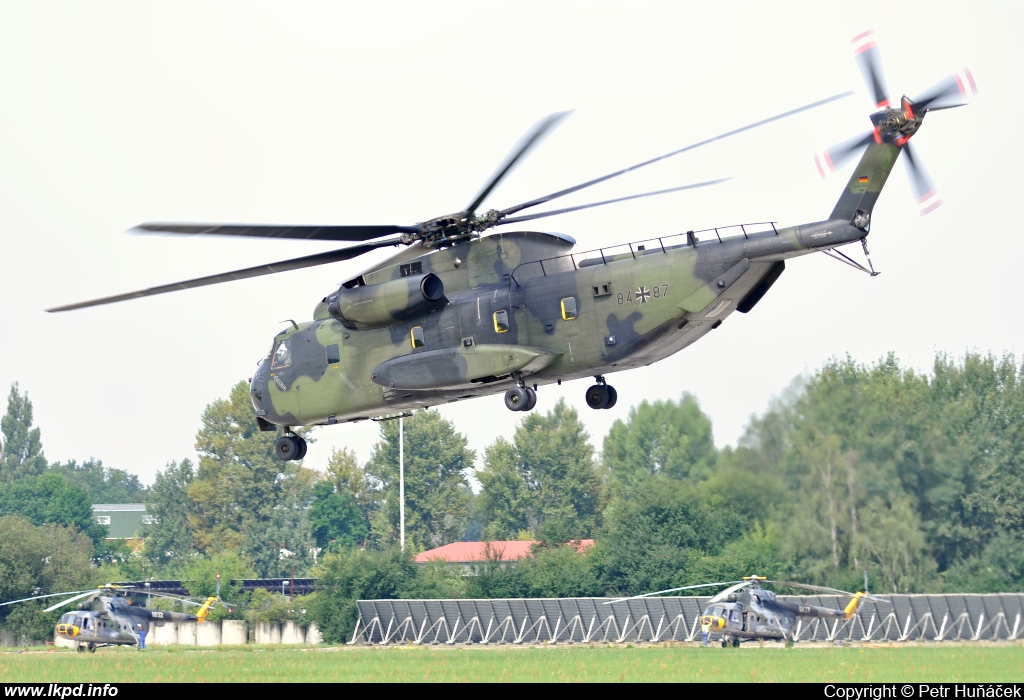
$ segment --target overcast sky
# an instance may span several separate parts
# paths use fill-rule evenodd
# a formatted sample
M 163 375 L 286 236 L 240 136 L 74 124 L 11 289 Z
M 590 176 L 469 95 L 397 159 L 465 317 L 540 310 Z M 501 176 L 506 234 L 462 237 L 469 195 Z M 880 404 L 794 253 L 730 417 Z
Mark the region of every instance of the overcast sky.
M 568 205 L 731 175 L 726 185 L 548 219 L 536 225 L 573 236 L 580 250 L 711 226 L 769 220 L 789 225 L 826 218 L 850 172 L 821 181 L 812 154 L 866 129 L 872 105 L 853 60 L 850 38 L 874 28 L 893 97 L 917 94 L 952 72 L 969 65 L 980 91 L 969 107 L 931 114 L 914 141 L 946 204 L 921 218 L 899 163 L 875 210 L 869 245 L 879 277 L 871 278 L 820 255 L 794 260 L 768 296 L 748 315 L 734 314 L 712 335 L 660 364 L 609 376 L 620 397 L 614 410 L 590 411 L 582 399 L 588 380 L 541 388 L 537 410 L 545 411 L 562 395 L 579 410 L 595 443 L 636 403 L 694 393 L 713 420 L 717 445 L 735 444 L 746 422 L 797 376 L 845 353 L 868 363 L 893 350 L 905 363 L 927 370 L 937 352 L 1020 352 L 1024 347 L 1020 227 L 1021 11 L 1017 3 L 806 3 L 554 2 L 132 2 L 1 2 L 0 20 L 0 390 L 17 381 L 31 398 L 49 460 L 98 458 L 150 481 L 166 462 L 191 456 L 202 409 L 250 374 L 285 319 L 309 320 L 317 300 L 388 252 L 358 260 L 64 314 L 44 314 L 47 307 L 331 249 L 323 243 L 134 236 L 123 232 L 146 220 L 316 224 L 411 223 L 463 208 L 518 137 L 539 117 L 564 108 L 577 110 L 487 201 L 486 206 L 508 206 L 851 88 L 857 94 L 827 107 L 646 169 L 576 196 Z M 500 394 L 440 408 L 479 453 L 499 435 L 511 436 L 519 417 L 505 409 Z M 333 447 L 349 446 L 365 461 L 378 434 L 374 423 L 318 429 L 305 463 L 322 468 Z

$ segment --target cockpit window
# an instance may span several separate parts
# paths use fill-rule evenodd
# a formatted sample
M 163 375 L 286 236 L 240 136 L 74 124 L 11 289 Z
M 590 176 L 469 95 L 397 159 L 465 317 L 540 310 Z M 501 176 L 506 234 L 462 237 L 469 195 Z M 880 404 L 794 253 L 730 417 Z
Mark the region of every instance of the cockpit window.
M 272 362 L 271 369 L 276 370 L 284 369 L 290 366 L 292 359 L 292 355 L 290 347 L 290 339 L 283 339 L 277 344 L 272 354 Z

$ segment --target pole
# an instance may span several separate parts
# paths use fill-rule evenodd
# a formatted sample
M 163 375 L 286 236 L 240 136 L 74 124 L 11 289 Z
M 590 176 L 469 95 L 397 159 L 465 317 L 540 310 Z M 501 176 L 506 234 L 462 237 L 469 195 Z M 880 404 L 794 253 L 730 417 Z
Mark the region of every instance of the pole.
M 400 417 L 399 421 L 400 437 L 399 435 L 400 466 L 400 491 L 399 495 L 400 501 L 400 543 L 401 549 L 404 553 L 405 537 L 405 516 L 404 509 L 405 501 L 404 478 L 404 418 Z
M 216 596 L 217 600 L 220 600 L 221 575 L 221 573 L 217 571 L 216 578 Z

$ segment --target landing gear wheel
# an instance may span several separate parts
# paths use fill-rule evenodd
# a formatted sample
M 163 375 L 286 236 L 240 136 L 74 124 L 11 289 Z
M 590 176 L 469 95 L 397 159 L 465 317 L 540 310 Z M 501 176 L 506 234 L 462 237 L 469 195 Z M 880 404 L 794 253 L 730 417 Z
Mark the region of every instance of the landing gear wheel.
M 94 643 L 89 643 L 88 646 L 88 651 L 91 653 L 95 653 L 97 647 Z
M 85 646 L 81 644 L 77 644 L 76 649 L 77 653 L 84 653 L 86 650 Z
M 607 385 L 601 384 L 596 384 L 589 387 L 585 394 L 585 398 L 587 405 L 593 409 L 599 409 L 606 408 L 610 398 Z
M 528 399 L 526 405 L 522 410 L 525 412 L 531 411 L 536 405 L 537 401 L 537 394 L 535 390 L 531 388 L 527 387 L 526 391 L 528 395 Z
M 301 449 L 298 437 L 292 434 L 285 434 L 277 438 L 274 445 L 274 453 L 277 458 L 284 461 L 299 459 L 298 455 Z
M 296 460 L 302 460 L 306 456 L 307 450 L 307 442 L 303 438 L 298 436 L 294 436 L 299 446 L 297 454 L 294 458 Z
M 617 392 L 615 388 L 610 385 L 605 385 L 608 392 L 609 398 L 607 404 L 603 407 L 606 409 L 610 409 L 616 404 L 617 400 Z
M 738 639 L 733 639 L 732 642 L 732 646 L 735 648 L 739 648 L 740 644 L 740 640 Z
M 512 411 L 518 411 L 529 410 L 525 407 L 529 404 L 529 395 L 526 388 L 520 387 L 514 387 L 509 389 L 505 392 L 504 401 L 507 408 Z
M 729 642 L 728 641 L 723 639 L 721 642 L 721 644 L 722 648 L 726 648 L 729 646 Z

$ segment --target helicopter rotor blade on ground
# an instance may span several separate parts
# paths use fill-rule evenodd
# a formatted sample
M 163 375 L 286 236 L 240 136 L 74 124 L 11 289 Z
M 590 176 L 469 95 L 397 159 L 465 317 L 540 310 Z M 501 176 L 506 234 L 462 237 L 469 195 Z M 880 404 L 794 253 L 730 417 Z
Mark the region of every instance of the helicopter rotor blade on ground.
M 602 201 L 555 210 L 507 218 L 499 221 L 496 225 L 502 225 L 533 220 L 610 204 L 635 199 L 698 188 L 722 183 L 732 179 L 730 177 L 655 191 L 626 196 Z
M 736 135 L 832 102 L 853 95 L 852 91 L 847 91 L 758 121 L 703 140 L 665 154 L 568 188 L 499 211 L 499 221 L 504 217 L 534 206 L 542 204 L 636 170 L 646 166 L 731 136 Z
M 482 187 L 465 211 L 468 215 L 472 215 L 495 188 L 557 127 L 573 114 L 573 109 L 548 115 L 534 124 L 520 139 L 513 147 Z
M 421 226 L 377 225 L 355 225 L 333 226 L 292 225 L 229 224 L 174 222 L 147 222 L 129 229 L 130 233 L 182 235 L 203 235 L 312 240 L 361 242 L 399 233 L 416 234 L 422 232 Z
M 310 267 L 351 259 L 377 248 L 402 244 L 402 238 L 396 237 L 335 250 L 218 274 L 159 286 L 127 293 L 47 309 L 48 312 L 60 312 L 113 303 L 187 289 Z
M 736 583 L 736 584 L 720 592 L 711 598 L 708 603 L 714 603 L 724 599 L 733 593 L 743 588 L 758 582 L 759 580 L 751 579 Z
M 0 603 L 1 606 L 11 605 L 17 603 L 48 598 L 81 593 L 91 593 L 97 589 L 89 589 L 88 591 L 80 590 L 76 591 L 62 592 L 36 596 Z
M 46 608 L 43 612 L 49 612 L 57 609 L 77 600 L 91 596 L 96 595 L 100 592 L 99 589 L 94 589 L 72 597 Z
M 680 587 L 642 594 L 629 597 L 620 598 L 604 602 L 605 605 L 624 601 L 648 597 L 685 590 L 697 589 L 739 583 L 735 581 L 729 581 L 727 582 L 719 582 L 698 584 Z

